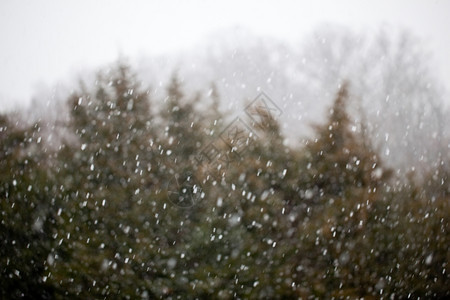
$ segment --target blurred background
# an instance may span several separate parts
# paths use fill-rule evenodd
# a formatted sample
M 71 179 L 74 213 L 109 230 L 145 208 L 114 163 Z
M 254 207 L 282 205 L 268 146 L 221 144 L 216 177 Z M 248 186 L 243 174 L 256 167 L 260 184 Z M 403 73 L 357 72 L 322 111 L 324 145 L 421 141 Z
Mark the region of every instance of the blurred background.
M 402 154 L 391 161 L 410 165 L 411 160 L 418 161 L 425 152 L 423 138 L 434 136 L 433 132 L 449 130 L 441 123 L 448 110 L 448 84 L 450 76 L 450 63 L 447 57 L 450 49 L 450 38 L 446 32 L 448 4 L 444 1 L 403 1 L 396 2 L 346 1 L 338 4 L 331 1 L 319 1 L 313 4 L 283 1 L 276 5 L 272 1 L 218 3 L 169 1 L 162 3 L 107 1 L 90 2 L 76 1 L 61 3 L 54 1 L 2 2 L 1 35 L 0 110 L 7 112 L 15 109 L 28 110 L 36 118 L 51 118 L 58 114 L 54 104 L 59 105 L 76 86 L 79 79 L 93 76 L 97 69 L 121 58 L 125 57 L 156 98 L 164 98 L 165 87 L 175 71 L 189 90 L 206 92 L 213 81 L 223 96 L 222 106 L 233 111 L 240 111 L 243 100 L 253 98 L 261 90 L 265 91 L 281 105 L 286 113 L 280 121 L 289 141 L 293 143 L 310 133 L 310 122 L 322 117 L 341 80 L 349 80 L 366 108 L 367 118 L 391 115 L 397 119 L 372 125 L 379 139 L 386 139 L 385 131 L 392 131 L 388 143 L 403 145 Z M 411 128 L 409 122 L 421 123 L 422 135 Z M 409 156 L 402 155 L 407 151 L 416 153 Z M 413 141 L 418 142 L 412 148 L 408 145 Z
M 316 1 L 312 3 L 288 1 L 245 1 L 208 2 L 199 1 L 1 1 L 0 6 L 0 199 L 2 204 L 0 265 L 2 297 L 80 298 L 316 298 L 437 298 L 449 296 L 449 245 L 450 69 L 449 1 Z

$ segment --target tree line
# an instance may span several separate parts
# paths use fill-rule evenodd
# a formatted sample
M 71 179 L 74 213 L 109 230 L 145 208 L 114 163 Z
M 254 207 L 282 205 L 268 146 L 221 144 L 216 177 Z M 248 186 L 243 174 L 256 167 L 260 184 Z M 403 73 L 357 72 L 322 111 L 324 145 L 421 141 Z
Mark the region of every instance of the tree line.
M 324 123 L 314 125 L 315 135 L 301 147 L 286 146 L 278 118 L 259 106 L 250 107 L 250 122 L 229 121 L 219 108 L 221 97 L 213 86 L 207 98 L 198 93 L 187 94 L 178 78 L 174 76 L 163 99 L 153 99 L 151 93 L 142 86 L 131 68 L 122 62 L 99 72 L 93 86 L 82 84 L 66 101 L 69 117 L 58 129 L 64 132 L 60 145 L 55 148 L 44 147 L 46 134 L 40 122 L 24 127 L 11 115 L 0 115 L 0 191 L 1 209 L 0 282 L 2 298 L 220 298 L 355 298 L 442 298 L 450 296 L 449 253 L 450 232 L 449 183 L 449 162 L 444 160 L 419 182 L 413 176 L 401 181 L 382 160 L 360 124 L 353 124 L 348 112 L 351 96 L 351 83 L 340 86 Z M 208 105 L 206 109 L 199 109 L 198 104 Z

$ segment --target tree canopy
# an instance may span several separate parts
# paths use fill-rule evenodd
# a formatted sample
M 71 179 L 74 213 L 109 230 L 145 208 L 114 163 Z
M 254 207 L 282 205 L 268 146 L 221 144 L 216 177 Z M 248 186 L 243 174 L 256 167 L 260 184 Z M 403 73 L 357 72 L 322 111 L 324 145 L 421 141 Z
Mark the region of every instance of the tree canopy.
M 450 214 L 447 164 L 440 165 L 420 182 L 411 179 L 399 184 L 362 129 L 364 117 L 354 122 L 347 110 L 358 99 L 352 95 L 351 82 L 342 84 L 337 91 L 325 123 L 313 125 L 316 134 L 301 147 L 286 146 L 278 117 L 281 111 L 254 104 L 269 100 L 266 94 L 252 102 L 240 116 L 228 122 L 219 107 L 220 95 L 212 84 L 210 112 L 206 114 L 198 109 L 196 103 L 206 103 L 204 93 L 188 93 L 179 78 L 174 74 L 163 99 L 153 99 L 128 65 L 119 62 L 108 70 L 100 71 L 93 85 L 83 84 L 67 99 L 68 121 L 62 125 L 67 134 L 58 149 L 43 149 L 43 135 L 39 122 L 29 127 L 18 126 L 14 115 L 0 117 L 0 189 L 1 211 L 0 283 L 2 298 L 217 298 L 221 299 L 244 298 L 449 298 L 450 277 L 448 272 L 450 233 Z

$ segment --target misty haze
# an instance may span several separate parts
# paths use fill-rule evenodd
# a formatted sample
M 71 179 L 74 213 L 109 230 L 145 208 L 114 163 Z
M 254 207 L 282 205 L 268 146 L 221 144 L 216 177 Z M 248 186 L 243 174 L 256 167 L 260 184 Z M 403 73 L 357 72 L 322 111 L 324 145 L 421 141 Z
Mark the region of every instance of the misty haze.
M 344 1 L 339 5 L 324 0 L 314 4 L 266 1 L 208 3 L 200 0 L 188 2 L 100 1 L 94 3 L 69 1 L 65 4 L 50 1 L 22 2 L 5 1 L 0 6 L 0 244 L 0 294 L 2 299 L 450 299 L 450 112 L 449 3 L 437 1 L 364 2 Z

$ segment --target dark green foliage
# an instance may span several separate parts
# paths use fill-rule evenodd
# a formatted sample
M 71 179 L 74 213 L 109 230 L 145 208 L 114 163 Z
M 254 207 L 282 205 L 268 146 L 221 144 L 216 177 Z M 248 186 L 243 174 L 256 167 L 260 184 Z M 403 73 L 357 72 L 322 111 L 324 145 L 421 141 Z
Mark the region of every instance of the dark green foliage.
M 54 226 L 54 212 L 51 206 L 53 201 L 49 190 L 51 184 L 47 177 L 45 170 L 46 161 L 39 147 L 39 125 L 23 129 L 17 128 L 11 120 L 4 116 L 0 116 L 0 196 L 1 204 L 0 241 L 0 282 L 2 298 L 46 298 L 50 297 L 55 288 L 46 281 L 49 272 L 47 260 L 52 244 L 51 236 Z
M 1 210 L 0 285 L 2 298 L 151 298 L 212 298 L 217 299 L 256 298 L 442 298 L 449 297 L 449 215 L 448 164 L 443 164 L 421 182 L 406 180 L 399 184 L 371 145 L 360 124 L 352 124 L 346 109 L 353 100 L 346 84 L 340 89 L 325 124 L 315 126 L 317 136 L 298 149 L 285 146 L 277 118 L 256 107 L 253 113 L 259 116 L 260 123 L 247 121 L 252 137 L 246 131 L 244 144 L 236 143 L 219 109 L 220 97 L 213 84 L 210 94 L 211 106 L 206 113 L 201 113 L 197 105 L 206 101 L 199 94 L 187 95 L 179 79 L 174 76 L 158 108 L 127 65 L 120 63 L 107 72 L 100 72 L 93 87 L 83 86 L 68 99 L 70 118 L 64 129 L 69 133 L 61 147 L 53 152 L 43 150 L 39 125 L 19 129 L 10 118 L 0 117 L 0 190 Z M 172 197 L 192 183 L 198 188 L 191 198 Z M 213 143 L 221 156 L 206 161 L 203 151 Z M 238 130 L 244 124 L 233 123 Z

